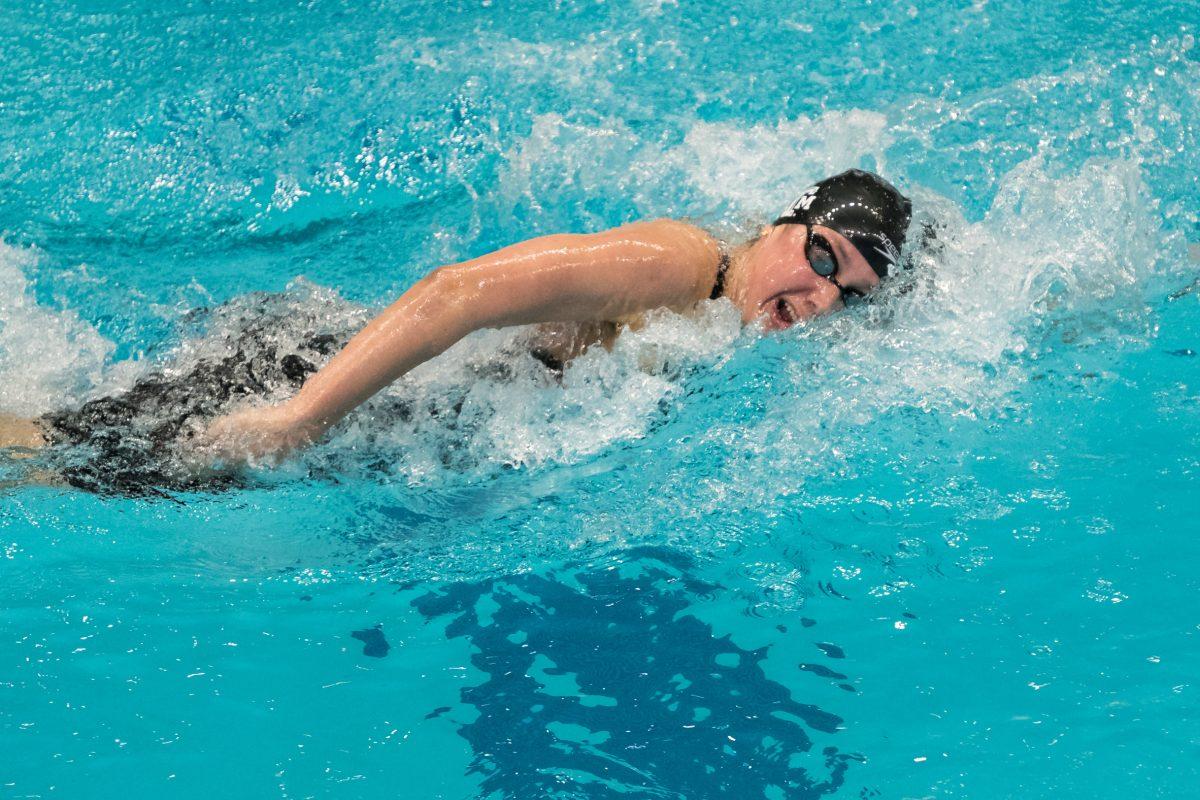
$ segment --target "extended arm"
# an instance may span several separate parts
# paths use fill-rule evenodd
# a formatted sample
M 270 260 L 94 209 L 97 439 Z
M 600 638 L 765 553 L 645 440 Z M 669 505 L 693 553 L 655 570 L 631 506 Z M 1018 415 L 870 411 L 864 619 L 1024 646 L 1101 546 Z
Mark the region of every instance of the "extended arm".
M 682 309 L 705 296 L 714 279 L 720 252 L 714 239 L 696 227 L 669 219 L 637 223 L 595 234 L 546 236 L 513 245 L 485 256 L 435 270 L 412 287 L 354 337 L 325 367 L 313 375 L 294 398 L 280 406 L 243 412 L 216 420 L 207 437 L 228 455 L 279 453 L 317 438 L 362 402 L 409 370 L 439 354 L 474 330 L 536 323 L 608 320 L 658 307 Z

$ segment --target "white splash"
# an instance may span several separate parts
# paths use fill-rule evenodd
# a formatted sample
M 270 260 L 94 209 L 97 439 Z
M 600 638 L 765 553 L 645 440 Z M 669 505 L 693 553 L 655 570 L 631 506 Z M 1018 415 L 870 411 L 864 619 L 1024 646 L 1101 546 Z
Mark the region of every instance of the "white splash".
M 35 249 L 13 247 L 0 241 L 0 411 L 18 415 L 33 416 L 76 401 L 101 381 L 114 345 L 98 333 L 95 328 L 69 309 L 59 310 L 39 305 L 33 295 L 25 273 L 36 265 L 39 254 Z

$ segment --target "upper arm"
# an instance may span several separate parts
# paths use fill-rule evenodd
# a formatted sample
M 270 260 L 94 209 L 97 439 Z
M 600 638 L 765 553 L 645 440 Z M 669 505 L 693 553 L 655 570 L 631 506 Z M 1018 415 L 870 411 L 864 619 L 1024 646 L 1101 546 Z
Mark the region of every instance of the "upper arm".
M 452 287 L 452 292 L 479 328 L 542 322 L 608 320 L 658 307 L 681 309 L 708 295 L 720 261 L 720 247 L 714 238 L 695 226 L 673 220 L 663 219 L 630 224 L 594 234 L 563 234 L 536 238 L 439 271 L 439 279 Z

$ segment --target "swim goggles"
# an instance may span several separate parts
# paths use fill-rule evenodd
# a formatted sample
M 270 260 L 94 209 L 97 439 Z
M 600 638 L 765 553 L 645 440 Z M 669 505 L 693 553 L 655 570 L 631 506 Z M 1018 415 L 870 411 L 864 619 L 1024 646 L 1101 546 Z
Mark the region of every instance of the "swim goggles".
M 852 287 L 844 287 L 836 278 L 839 266 L 833 247 L 823 235 L 815 231 L 813 224 L 806 224 L 805 254 L 811 268 L 817 275 L 826 279 L 837 288 L 843 305 L 851 305 L 858 300 L 864 297 L 864 293 Z

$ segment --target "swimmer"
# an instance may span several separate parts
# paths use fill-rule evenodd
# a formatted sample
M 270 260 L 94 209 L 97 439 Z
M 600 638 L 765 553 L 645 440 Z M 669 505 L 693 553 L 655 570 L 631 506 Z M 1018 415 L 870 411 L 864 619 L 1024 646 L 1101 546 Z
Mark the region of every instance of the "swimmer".
M 35 448 L 48 443 L 96 442 L 95 427 L 118 428 L 147 404 L 162 408 L 164 393 L 188 404 L 188 416 L 212 420 L 198 437 L 201 451 L 227 462 L 278 457 L 316 441 L 363 402 L 413 368 L 433 358 L 475 330 L 537 324 L 540 338 L 531 353 L 553 370 L 597 343 L 608 347 L 622 328 L 635 324 L 642 313 L 661 307 L 683 313 L 703 300 L 725 298 L 737 308 L 744 324 L 760 322 L 766 330 L 779 330 L 855 303 L 878 289 L 882 280 L 899 270 L 912 205 L 894 186 L 873 173 L 850 169 L 811 186 L 755 238 L 729 249 L 699 226 L 668 219 L 638 222 L 598 233 L 550 235 L 518 243 L 480 257 L 434 269 L 352 337 L 318 371 L 303 354 L 250 356 L 248 347 L 235 346 L 236 355 L 216 364 L 202 364 L 202 374 L 167 380 L 159 374 L 138 382 L 126 395 L 92 401 L 77 411 L 54 412 L 34 421 L 0 416 L 0 447 Z M 290 381 L 299 389 L 286 402 L 241 410 L 213 418 L 228 400 L 253 399 L 253 385 L 266 385 L 265 371 Z M 180 419 L 139 438 L 161 445 L 178 436 L 185 426 Z M 101 444 L 120 457 L 126 444 L 110 434 Z M 106 476 L 101 468 L 91 478 Z
M 713 236 L 693 225 L 666 219 L 635 223 L 595 234 L 547 236 L 523 242 L 459 264 L 439 268 L 420 281 L 368 325 L 286 403 L 241 411 L 216 420 L 207 430 L 207 440 L 225 459 L 276 456 L 317 440 L 361 403 L 414 367 L 434 357 L 478 329 L 534 324 L 625 325 L 642 313 L 659 307 L 683 312 L 702 300 L 726 297 L 739 309 L 744 324 L 761 319 L 768 330 L 786 329 L 797 322 L 837 310 L 871 293 L 898 266 L 912 207 L 894 186 L 872 173 L 852 169 L 811 186 L 753 241 L 727 253 Z M 604 336 L 567 336 L 570 346 L 554 354 L 563 363 Z

